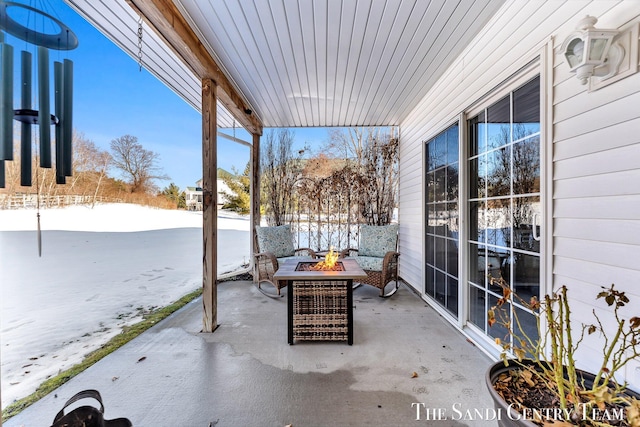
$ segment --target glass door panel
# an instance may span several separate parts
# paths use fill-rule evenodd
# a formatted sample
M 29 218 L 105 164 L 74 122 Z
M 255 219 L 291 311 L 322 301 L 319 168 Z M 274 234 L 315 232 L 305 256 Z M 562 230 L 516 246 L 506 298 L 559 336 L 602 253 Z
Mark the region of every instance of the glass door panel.
M 426 183 L 426 236 L 425 261 L 426 265 L 425 292 L 456 318 L 458 314 L 458 299 L 459 291 L 458 286 L 459 232 L 459 130 L 457 124 L 452 126 L 432 139 L 426 142 L 427 164 Z
M 489 337 L 503 339 L 508 338 L 507 331 L 496 326 L 489 327 L 486 313 L 502 296 L 502 288 L 492 279 L 499 279 L 526 302 L 534 295 L 539 297 L 540 287 L 540 220 L 541 216 L 540 181 L 540 110 L 539 76 L 510 93 L 475 116 L 468 120 L 468 156 L 466 160 L 468 167 L 468 208 L 469 212 L 467 249 L 469 255 L 467 283 L 469 299 L 466 309 L 469 322 L 475 325 Z M 496 315 L 511 321 L 515 312 L 527 330 L 536 328 L 535 318 L 515 299 L 501 307 Z

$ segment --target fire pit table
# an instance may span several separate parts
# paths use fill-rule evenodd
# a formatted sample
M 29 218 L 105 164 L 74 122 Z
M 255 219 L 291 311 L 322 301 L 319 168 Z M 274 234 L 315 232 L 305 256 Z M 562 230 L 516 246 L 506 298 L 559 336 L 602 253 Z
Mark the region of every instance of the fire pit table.
M 347 341 L 350 346 L 353 342 L 353 280 L 366 280 L 366 274 L 354 259 L 340 259 L 333 270 L 313 270 L 312 267 L 318 263 L 313 261 L 286 260 L 274 275 L 274 280 L 287 280 L 288 316 L 288 343 L 293 344 L 295 340 L 328 340 Z

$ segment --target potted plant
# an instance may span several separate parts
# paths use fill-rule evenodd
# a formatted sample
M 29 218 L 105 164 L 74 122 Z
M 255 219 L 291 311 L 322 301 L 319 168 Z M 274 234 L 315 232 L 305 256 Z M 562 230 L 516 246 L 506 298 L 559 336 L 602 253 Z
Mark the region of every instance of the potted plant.
M 504 339 L 496 338 L 496 343 L 502 346 L 501 361 L 490 367 L 486 376 L 487 387 L 494 401 L 500 427 L 517 426 L 613 426 L 640 427 L 640 395 L 617 381 L 616 374 L 631 361 L 640 359 L 640 317 L 635 316 L 626 321 L 621 312 L 630 299 L 612 285 L 608 288 L 603 287 L 596 299 L 602 298 L 611 309 L 612 322 L 605 323 L 595 311 L 593 324 L 582 324 L 579 331 L 572 329 L 571 311 L 565 286 L 540 301 L 535 296 L 527 302 L 512 292 L 508 284 L 501 278 L 491 278 L 491 284 L 501 286 L 502 296 L 488 312 L 489 326 L 501 326 L 505 332 Z M 602 344 L 602 359 L 599 371 L 594 374 L 576 368 L 576 352 L 581 342 L 593 337 L 600 339 Z M 517 310 L 506 309 L 515 302 L 529 310 L 536 319 L 537 337 L 525 331 L 525 326 L 518 317 Z

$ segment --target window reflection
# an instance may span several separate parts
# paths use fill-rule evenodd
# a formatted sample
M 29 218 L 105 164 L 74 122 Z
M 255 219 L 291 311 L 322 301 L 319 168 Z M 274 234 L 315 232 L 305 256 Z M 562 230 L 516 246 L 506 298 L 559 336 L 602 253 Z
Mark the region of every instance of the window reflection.
M 479 197 L 484 197 L 485 194 L 483 190 L 484 174 L 479 172 L 479 163 L 480 159 L 476 157 L 469 160 L 468 164 L 469 174 L 469 199 L 475 199 Z
M 519 323 L 522 327 L 521 329 L 517 328 L 513 331 L 517 341 L 520 340 L 530 339 L 535 342 L 539 337 L 536 318 L 529 312 L 518 307 L 515 307 L 515 315 L 519 318 Z M 530 357 L 535 356 L 531 354 L 527 354 L 526 357 Z
M 496 319 L 507 319 L 507 320 L 511 318 L 511 304 L 509 303 L 504 304 L 500 307 L 496 307 L 498 299 L 499 298 L 491 294 L 488 296 L 489 300 L 489 307 L 495 307 L 494 312 Z M 509 334 L 507 329 L 503 326 L 502 322 L 498 322 L 490 327 L 486 326 L 488 335 L 494 338 L 500 338 L 504 342 L 509 342 Z
M 511 216 L 509 199 L 496 199 L 487 201 L 488 208 L 486 212 L 486 218 L 484 231 L 485 235 L 485 241 L 489 244 L 504 247 L 506 247 L 509 240 L 509 237 L 511 225 Z
M 443 136 L 439 136 L 433 141 L 433 145 L 430 144 L 430 153 L 429 153 L 431 157 L 430 162 L 433 166 L 434 169 L 440 168 L 445 164 L 446 158 L 446 138 Z
M 469 290 L 469 321 L 484 331 L 486 326 L 486 314 L 488 309 L 485 303 L 485 292 L 480 290 L 474 286 L 471 286 Z
M 487 154 L 486 169 L 487 196 L 491 197 L 496 196 L 504 196 L 509 194 L 511 190 L 510 185 L 511 163 L 511 147 L 507 146 L 491 152 Z
M 446 171 L 446 184 L 447 200 L 458 200 L 458 192 L 459 184 L 458 186 L 459 172 L 459 167 L 457 162 L 447 166 Z
M 484 249 L 480 249 L 479 245 L 470 242 L 469 247 L 469 260 L 468 275 L 470 283 L 476 284 L 484 287 L 485 278 L 486 276 L 485 274 Z
M 514 248 L 521 249 L 538 253 L 540 249 L 539 245 L 540 229 L 539 225 L 540 205 L 540 196 L 533 197 L 513 197 L 513 240 L 512 245 Z
M 510 96 L 505 96 L 505 97 L 488 108 L 487 109 L 487 122 L 486 124 L 487 128 L 486 145 L 488 150 L 494 149 L 502 146 L 506 144 L 511 140 L 510 135 L 510 125 L 511 121 L 510 106 Z
M 476 241 L 481 242 L 485 242 L 485 225 L 486 221 L 485 214 L 485 203 L 481 201 L 480 202 L 474 201 L 470 203 L 469 215 L 470 217 L 469 224 L 470 222 L 469 238 Z
M 429 294 L 430 295 L 434 295 L 435 293 L 435 281 L 434 279 L 435 271 L 434 269 L 428 262 L 425 274 L 425 293 Z
M 435 261 L 435 244 L 434 237 L 432 233 L 428 232 L 426 238 L 426 263 L 429 265 L 434 265 Z
M 458 313 L 458 280 L 451 276 L 448 276 L 447 279 L 448 283 L 447 284 L 447 289 L 448 293 L 446 299 L 446 308 L 457 317 Z
M 446 194 L 446 170 L 443 168 L 441 168 L 436 170 L 434 174 L 435 178 L 434 189 L 434 196 L 433 201 L 441 201 L 445 200 Z
M 427 206 L 427 233 L 430 235 L 435 233 L 435 228 L 433 228 L 437 225 L 435 209 L 435 206 L 436 205 L 432 204 Z
M 526 301 L 529 301 L 532 296 L 539 296 L 540 270 L 540 257 L 514 251 L 513 260 L 513 264 L 515 267 L 513 278 L 514 282 L 514 288 L 517 294 Z
M 446 164 L 450 165 L 458 162 L 459 155 L 458 152 L 459 143 L 458 138 L 459 131 L 457 125 L 450 128 L 446 133 L 447 155 Z
M 535 136 L 518 142 L 513 145 L 513 190 L 515 194 L 523 194 L 536 193 L 540 191 L 540 156 L 539 149 L 540 143 L 539 136 Z
M 514 91 L 513 98 L 514 121 L 514 132 L 519 134 L 513 139 L 517 140 L 529 135 L 540 132 L 540 107 L 539 100 L 540 86 L 539 79 L 537 78 L 531 81 L 520 88 Z M 518 129 L 517 133 L 515 129 Z
M 458 202 L 452 202 L 447 204 L 447 209 L 448 221 L 447 223 L 450 235 L 450 237 L 454 237 L 457 241 L 459 231 Z
M 436 279 L 435 284 L 436 288 L 435 295 L 436 300 L 442 305 L 446 305 L 446 277 L 444 272 L 436 270 Z
M 469 120 L 469 124 L 468 129 L 470 141 L 475 141 L 469 148 L 470 148 L 469 156 L 476 156 L 486 151 L 486 132 L 485 115 L 483 111 L 475 117 Z
M 435 181 L 434 173 L 431 171 L 427 173 L 425 178 L 426 180 L 426 190 L 427 198 L 433 198 Z
M 446 239 L 442 238 L 435 238 L 435 252 L 436 250 L 435 259 L 435 267 L 440 270 L 446 270 L 446 254 L 445 250 L 446 244 Z

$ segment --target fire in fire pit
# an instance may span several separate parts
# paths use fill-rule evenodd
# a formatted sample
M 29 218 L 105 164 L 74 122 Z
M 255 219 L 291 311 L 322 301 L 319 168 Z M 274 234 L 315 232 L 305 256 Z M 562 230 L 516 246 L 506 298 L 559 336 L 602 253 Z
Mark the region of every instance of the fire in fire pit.
M 330 248 L 330 250 L 326 255 L 324 260 L 316 263 L 310 262 L 300 262 L 297 267 L 295 271 L 345 271 L 342 263 L 337 261 L 339 256 L 338 253 L 333 251 L 333 248 Z

